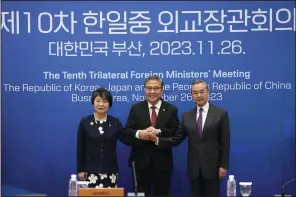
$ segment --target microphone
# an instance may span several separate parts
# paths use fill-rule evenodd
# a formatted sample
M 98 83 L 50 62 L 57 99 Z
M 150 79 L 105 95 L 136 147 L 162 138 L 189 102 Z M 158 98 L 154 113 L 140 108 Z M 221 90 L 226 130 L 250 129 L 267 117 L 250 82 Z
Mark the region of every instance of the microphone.
M 281 196 L 284 197 L 286 192 L 285 191 L 285 187 L 291 183 L 295 181 L 296 181 L 296 178 L 294 178 L 284 183 L 282 187 L 282 191 Z
M 135 163 L 136 162 L 132 161 L 132 167 L 133 173 L 134 185 L 134 189 L 135 195 L 136 197 L 138 192 L 137 183 L 137 179 L 135 167 Z
M 132 197 L 139 196 L 145 196 L 145 193 L 141 192 L 138 192 L 137 179 L 137 177 L 135 167 L 135 163 L 136 162 L 132 161 L 132 172 L 134 183 L 134 192 L 131 192 L 127 193 L 127 196 L 134 196 Z

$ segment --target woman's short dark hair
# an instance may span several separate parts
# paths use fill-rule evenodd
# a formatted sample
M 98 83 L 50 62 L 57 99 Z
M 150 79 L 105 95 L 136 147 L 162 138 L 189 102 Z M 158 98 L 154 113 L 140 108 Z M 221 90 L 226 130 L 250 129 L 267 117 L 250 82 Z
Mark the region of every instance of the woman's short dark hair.
M 103 88 L 97 88 L 97 89 L 93 91 L 91 99 L 91 103 L 94 104 L 94 101 L 97 96 L 101 97 L 102 99 L 107 100 L 109 104 L 109 108 L 113 107 L 112 106 L 112 95 L 107 89 Z

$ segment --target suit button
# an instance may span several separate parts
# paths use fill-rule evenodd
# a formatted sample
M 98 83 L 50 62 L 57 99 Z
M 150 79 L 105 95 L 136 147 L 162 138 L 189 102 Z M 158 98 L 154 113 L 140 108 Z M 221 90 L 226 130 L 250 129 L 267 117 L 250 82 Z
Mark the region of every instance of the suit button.
M 101 149 L 101 152 L 103 152 L 103 149 Z
M 104 145 L 103 141 L 102 143 L 101 141 L 101 145 Z

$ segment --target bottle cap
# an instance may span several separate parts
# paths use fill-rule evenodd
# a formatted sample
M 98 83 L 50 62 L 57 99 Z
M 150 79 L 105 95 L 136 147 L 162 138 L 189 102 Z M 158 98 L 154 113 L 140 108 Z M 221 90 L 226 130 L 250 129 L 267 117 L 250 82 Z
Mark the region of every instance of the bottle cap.
M 76 174 L 72 174 L 71 177 L 72 179 L 76 179 L 77 175 L 76 177 Z
M 234 175 L 229 175 L 229 179 L 234 179 Z

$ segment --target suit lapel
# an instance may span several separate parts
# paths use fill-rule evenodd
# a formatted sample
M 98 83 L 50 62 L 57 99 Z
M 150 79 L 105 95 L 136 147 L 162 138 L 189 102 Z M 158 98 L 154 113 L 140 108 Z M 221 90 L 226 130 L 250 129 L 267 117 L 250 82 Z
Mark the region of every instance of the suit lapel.
M 190 112 L 190 114 L 189 118 L 193 118 L 189 121 L 187 121 L 193 124 L 192 127 L 196 128 L 197 130 L 197 123 L 196 125 L 197 117 L 197 107 L 193 108 Z
M 207 130 L 207 129 L 214 119 L 216 115 L 215 113 L 215 109 L 213 108 L 211 104 L 210 103 L 209 108 L 206 118 L 202 134 L 202 138 L 204 135 L 204 134 Z
M 143 102 L 143 104 L 141 108 L 143 108 L 140 110 L 144 113 L 142 113 L 143 115 L 143 126 L 144 124 L 146 128 L 146 124 L 148 127 L 151 126 L 151 120 L 150 115 L 148 102 L 146 101 L 147 102 Z
M 163 117 L 165 117 L 168 111 L 168 109 L 166 103 L 163 101 L 162 101 L 157 117 L 155 125 L 156 128 L 161 127 L 159 126 L 163 119 Z

